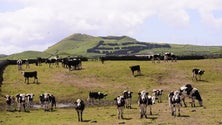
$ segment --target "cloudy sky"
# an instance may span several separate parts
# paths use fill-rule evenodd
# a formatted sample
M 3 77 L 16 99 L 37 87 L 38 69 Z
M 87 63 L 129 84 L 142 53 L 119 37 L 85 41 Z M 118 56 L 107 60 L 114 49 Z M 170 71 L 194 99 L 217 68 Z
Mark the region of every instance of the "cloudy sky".
M 222 0 L 0 0 L 0 54 L 8 54 L 17 53 L 29 50 L 33 50 L 42 51 L 63 39 L 63 38 L 75 33 L 82 33 L 97 36 L 101 36 L 118 35 L 116 36 L 126 35 L 134 38 L 140 41 L 147 42 L 153 42 L 185 44 L 204 45 L 218 45 L 222 46 Z

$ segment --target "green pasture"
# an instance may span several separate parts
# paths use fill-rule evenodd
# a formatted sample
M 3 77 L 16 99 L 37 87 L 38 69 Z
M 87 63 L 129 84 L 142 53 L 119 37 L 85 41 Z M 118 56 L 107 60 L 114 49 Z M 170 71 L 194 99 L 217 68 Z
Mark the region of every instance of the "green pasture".
M 222 78 L 222 59 L 209 59 L 205 60 L 199 60 L 171 62 L 166 63 L 162 62 L 158 64 L 150 61 L 107 61 L 103 64 L 98 61 L 94 61 L 82 62 L 82 70 L 78 70 L 70 71 L 60 66 L 59 68 L 55 67 L 49 68 L 47 64 L 43 64 L 42 66 L 36 66 L 32 63 L 27 70 L 23 64 L 23 71 L 38 71 L 39 84 L 32 84 L 33 79 L 30 79 L 30 84 L 24 83 L 24 79 L 20 70 L 19 72 L 16 65 L 11 65 L 6 68 L 4 72 L 4 81 L 1 88 L 0 105 L 0 125 L 12 125 L 16 124 L 27 125 L 31 124 L 36 125 L 56 125 L 91 124 L 95 124 L 100 125 L 104 124 L 113 125 L 119 124 L 136 125 L 145 125 L 154 124 L 165 125 L 169 124 L 184 125 L 205 125 L 222 124 L 222 100 L 221 96 L 222 92 L 221 84 Z M 34 100 L 37 105 L 39 102 L 39 95 L 45 92 L 48 92 L 55 95 L 58 103 L 73 103 L 78 97 L 86 101 L 89 91 L 100 91 L 109 95 L 105 98 L 100 105 L 87 105 L 83 116 L 84 122 L 82 123 L 77 122 L 77 115 L 73 108 L 58 108 L 52 112 L 45 112 L 41 109 L 34 109 L 29 112 L 5 112 L 5 101 L 2 96 L 7 94 L 11 95 L 15 95 L 18 93 L 29 93 L 31 92 L 35 94 Z M 181 117 L 172 117 L 168 105 L 167 95 L 170 91 L 179 89 L 179 87 L 187 83 L 191 83 L 194 87 L 198 88 L 203 99 L 204 107 L 181 107 Z M 160 88 L 164 90 L 163 101 L 162 103 L 153 104 L 153 115 L 146 119 L 139 119 L 139 109 L 136 103 L 137 97 L 137 93 L 142 90 L 146 90 L 151 93 L 152 89 L 157 89 Z M 125 89 L 133 91 L 133 109 L 124 109 L 124 120 L 118 120 L 116 108 L 113 104 L 113 99 L 122 93 Z M 192 75 L 191 70 L 194 68 L 200 68 L 206 71 L 201 81 L 192 80 Z M 139 76 L 134 77 L 128 67 L 132 65 L 140 65 L 142 74 Z M 190 102 L 189 98 L 186 102 Z

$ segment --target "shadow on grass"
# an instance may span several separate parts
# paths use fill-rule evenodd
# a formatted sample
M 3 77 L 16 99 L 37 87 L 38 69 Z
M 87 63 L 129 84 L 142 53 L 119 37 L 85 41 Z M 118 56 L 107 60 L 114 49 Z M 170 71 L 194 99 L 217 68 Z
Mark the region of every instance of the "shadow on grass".
M 191 117 L 188 115 L 179 115 L 181 116 L 177 116 L 180 117 Z

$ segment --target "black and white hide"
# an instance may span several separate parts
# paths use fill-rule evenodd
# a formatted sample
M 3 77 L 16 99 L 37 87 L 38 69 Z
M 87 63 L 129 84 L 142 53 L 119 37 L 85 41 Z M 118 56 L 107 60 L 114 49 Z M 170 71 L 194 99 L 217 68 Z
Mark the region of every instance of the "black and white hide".
M 94 104 L 94 100 L 98 100 L 97 99 L 99 100 L 99 104 L 100 104 L 100 100 L 106 97 L 108 95 L 100 92 L 89 92 L 89 94 L 87 100 L 90 104 Z
M 153 54 L 155 55 L 151 55 L 150 58 L 152 61 L 152 63 L 156 63 L 154 62 L 160 63 L 160 58 L 161 58 L 160 54 Z
M 25 84 L 27 80 L 27 85 L 29 82 L 29 78 L 32 78 L 33 76 L 34 80 L 33 83 L 38 83 L 37 71 L 29 72 L 25 72 L 23 71 L 21 72 L 25 79 Z
M 203 75 L 205 71 L 201 69 L 194 68 L 192 71 L 192 79 L 196 78 L 195 79 L 196 81 L 201 80 L 201 76 Z
M 28 111 L 27 106 L 27 98 L 26 94 L 17 94 L 16 96 L 16 100 L 19 113 L 23 108 L 25 112 Z
M 83 114 L 84 108 L 85 110 L 85 105 L 83 100 L 79 99 L 77 99 L 74 103 L 74 107 L 77 113 L 78 117 L 78 121 L 82 122 L 83 120 L 82 116 Z
M 33 105 L 34 94 L 32 93 L 28 93 L 27 95 L 26 93 L 27 101 L 27 106 L 29 109 L 33 108 L 34 103 Z
M 158 103 L 161 103 L 162 102 L 162 98 L 163 90 L 161 89 L 153 89 L 153 103 L 154 105 L 157 99 Z
M 11 111 L 11 108 L 14 108 L 15 100 L 15 97 L 14 96 L 6 95 L 4 96 L 6 100 L 6 111 Z M 14 110 L 15 110 L 16 109 L 14 109 Z
M 193 107 L 197 106 L 195 104 L 195 100 L 198 100 L 199 104 L 199 106 L 203 106 L 203 101 L 200 94 L 198 89 L 196 88 L 192 88 L 194 87 L 190 86 L 190 84 L 187 84 L 187 85 L 180 87 L 181 100 L 183 101 L 185 107 L 187 107 L 185 100 L 185 98 L 191 98 L 192 102 L 191 101 L 191 106 Z
M 43 107 L 45 111 L 53 111 L 53 107 L 57 108 L 56 107 L 56 100 L 55 96 L 49 93 L 46 93 L 42 94 L 39 96 L 41 105 L 41 107 Z
M 123 119 L 123 112 L 125 105 L 125 100 L 123 96 L 119 96 L 114 99 L 114 100 L 116 104 L 117 108 L 118 115 L 118 119 Z
M 123 95 L 125 102 L 125 106 L 126 108 L 130 108 L 131 110 L 132 106 L 131 108 L 132 100 L 132 96 L 133 92 L 125 90 L 123 91 Z
M 168 96 L 169 106 L 170 107 L 172 116 L 176 116 L 176 110 L 178 110 L 178 116 L 180 116 L 180 112 L 181 102 L 180 92 L 178 91 L 171 91 Z
M 140 91 L 142 92 L 138 93 L 139 97 L 138 98 L 138 104 L 140 108 L 140 118 L 144 118 L 143 117 L 147 118 L 146 112 L 147 108 L 148 105 L 150 108 L 150 115 L 152 115 L 152 107 L 153 101 L 152 103 L 152 98 L 153 97 L 149 96 L 149 93 L 145 91 Z

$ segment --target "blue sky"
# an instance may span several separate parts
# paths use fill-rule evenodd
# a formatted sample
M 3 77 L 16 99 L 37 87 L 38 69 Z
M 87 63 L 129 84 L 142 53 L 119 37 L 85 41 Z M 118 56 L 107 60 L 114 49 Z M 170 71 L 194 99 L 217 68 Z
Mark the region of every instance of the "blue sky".
M 96 36 L 101 36 L 118 35 L 116 36 L 126 35 L 143 42 L 165 43 L 186 44 L 213 46 L 222 46 L 222 0 L 154 0 L 92 0 L 34 0 L 0 0 L 0 54 L 10 54 L 17 53 L 29 50 L 33 50 L 42 51 L 63 39 L 63 38 L 75 33 L 81 33 Z

